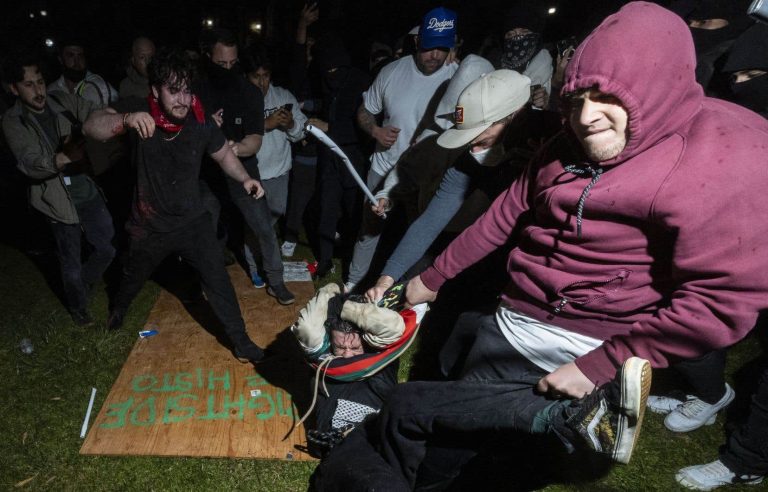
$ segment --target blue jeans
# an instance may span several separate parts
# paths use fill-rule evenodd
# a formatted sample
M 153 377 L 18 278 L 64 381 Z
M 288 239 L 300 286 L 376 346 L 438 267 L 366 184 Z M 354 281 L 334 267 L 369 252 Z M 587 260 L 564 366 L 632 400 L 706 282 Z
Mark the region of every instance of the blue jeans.
M 269 213 L 267 225 L 272 229 L 271 236 L 275 238 L 275 248 L 268 246 L 264 249 L 261 243 L 268 238 L 266 231 L 260 234 L 249 222 L 247 222 L 258 238 L 258 242 L 249 241 L 247 237 L 244 246 L 244 256 L 251 275 L 257 272 L 257 258 L 263 258 L 263 265 L 270 284 L 276 283 L 270 277 L 276 278 L 277 261 L 279 262 L 280 276 L 282 283 L 282 261 L 279 248 L 274 230 L 274 226 L 281 216 L 285 215 L 287 206 L 289 173 L 277 177 L 261 181 L 266 195 L 259 201 L 265 201 Z M 238 204 L 242 212 L 242 207 Z
M 239 197 L 233 198 L 252 234 L 247 229 L 245 234 L 244 255 L 251 275 L 257 272 L 257 263 L 254 257 L 254 252 L 260 253 L 265 274 L 270 285 L 283 284 L 283 266 L 281 254 L 268 205 L 264 197 L 258 200 L 246 195 Z M 254 235 L 257 242 L 254 242 Z
M 75 224 L 66 224 L 54 221 L 50 223 L 56 246 L 56 252 L 60 265 L 64 291 L 68 309 L 72 311 L 87 309 L 87 290 L 89 286 L 99 281 L 115 256 L 115 249 L 112 243 L 114 228 L 111 216 L 101 195 L 97 194 L 91 201 L 75 205 L 80 222 Z M 83 234 L 93 250 L 84 263 L 82 261 L 82 239 Z

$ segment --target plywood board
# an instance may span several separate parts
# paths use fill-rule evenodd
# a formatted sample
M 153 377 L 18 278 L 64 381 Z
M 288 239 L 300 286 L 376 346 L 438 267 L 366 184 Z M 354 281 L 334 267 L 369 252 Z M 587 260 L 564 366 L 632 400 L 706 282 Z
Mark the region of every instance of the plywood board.
M 167 291 L 162 291 L 147 320 L 146 328 L 159 330 L 157 335 L 137 340 L 108 396 L 91 426 L 80 454 L 226 457 L 305 460 L 312 459 L 299 449 L 305 444 L 305 430 L 301 427 L 293 429 L 309 397 L 309 381 L 312 374 L 303 362 L 286 328 L 292 324 L 314 290 L 311 282 L 293 282 L 286 284 L 296 296 L 296 303 L 290 306 L 281 306 L 262 289 L 254 289 L 247 276 L 237 265 L 229 268 L 250 337 L 261 347 L 269 346 L 272 356 L 257 366 L 239 363 L 221 342 L 223 336 L 207 303 L 184 304 Z

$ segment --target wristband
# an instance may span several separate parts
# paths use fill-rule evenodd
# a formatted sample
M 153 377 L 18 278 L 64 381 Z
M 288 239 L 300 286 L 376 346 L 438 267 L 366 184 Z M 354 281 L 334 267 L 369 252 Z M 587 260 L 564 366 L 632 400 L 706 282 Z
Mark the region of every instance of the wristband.
M 133 113 L 127 112 L 129 113 L 124 113 L 122 120 L 122 125 L 124 130 L 127 130 L 127 118 Z

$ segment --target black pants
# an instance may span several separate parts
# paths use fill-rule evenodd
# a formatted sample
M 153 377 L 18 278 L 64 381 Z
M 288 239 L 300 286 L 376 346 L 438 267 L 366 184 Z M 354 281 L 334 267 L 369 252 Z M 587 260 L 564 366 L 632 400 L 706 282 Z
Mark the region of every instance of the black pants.
M 717 403 L 725 394 L 725 379 L 726 349 L 720 349 L 711 352 L 699 358 L 679 362 L 672 365 L 673 369 L 682 375 L 690 387 L 690 393 L 705 402 L 711 404 Z
M 304 213 L 308 204 L 312 198 L 315 192 L 316 170 L 317 170 L 316 159 L 314 165 L 304 163 L 298 158 L 293 160 L 293 165 L 291 171 L 289 189 L 289 200 L 286 218 L 285 240 L 290 242 L 297 243 L 299 238 L 299 233 L 303 223 Z
M 124 267 L 123 277 L 116 297 L 113 304 L 113 310 L 124 312 L 161 261 L 170 254 L 177 254 L 199 273 L 203 289 L 214 312 L 223 325 L 226 333 L 235 346 L 248 340 L 236 295 L 228 274 L 224 266 L 209 215 L 205 213 L 192 222 L 176 230 L 163 233 L 147 231 L 145 236 L 132 238 L 127 261 Z
M 768 475 L 768 367 L 763 373 L 753 396 L 749 411 L 749 415 L 745 424 L 731 434 L 720 456 L 721 461 L 732 471 L 738 475 Z
M 320 264 L 331 261 L 334 251 L 335 235 L 339 227 L 339 219 L 346 216 L 344 236 L 354 237 L 357 232 L 362 216 L 362 192 L 341 159 L 327 149 L 321 149 L 319 153 L 318 168 L 319 176 L 320 216 L 318 227 L 318 260 Z M 357 145 L 346 145 L 341 147 L 360 174 L 365 180 L 365 160 Z
M 56 244 L 56 252 L 59 262 L 67 306 L 70 311 L 86 309 L 87 305 L 86 291 L 88 286 L 98 281 L 112 261 L 115 255 L 115 249 L 112 244 L 114 229 L 112 219 L 102 198 L 97 194 L 91 201 L 75 205 L 80 222 L 75 224 L 67 224 L 51 221 L 50 225 Z M 82 235 L 93 249 L 86 261 L 82 263 Z
M 492 315 L 472 319 L 480 323 L 474 344 L 468 355 L 464 373 L 459 381 L 405 383 L 397 386 L 371 428 L 360 430 L 366 438 L 355 437 L 333 451 L 318 470 L 324 484 L 347 479 L 350 473 L 348 463 L 352 458 L 363 470 L 382 460 L 388 465 L 377 474 L 388 473 L 392 484 L 405 484 L 407 490 L 415 486 L 421 466 L 430 448 L 441 449 L 441 461 L 430 460 L 430 474 L 435 481 L 446 482 L 459 475 L 461 467 L 487 446 L 503 436 L 514 442 L 516 433 L 543 433 L 548 426 L 539 420 L 545 415 L 563 414 L 568 401 L 552 401 L 536 393 L 535 386 L 547 372 L 533 364 L 511 347 L 500 331 Z

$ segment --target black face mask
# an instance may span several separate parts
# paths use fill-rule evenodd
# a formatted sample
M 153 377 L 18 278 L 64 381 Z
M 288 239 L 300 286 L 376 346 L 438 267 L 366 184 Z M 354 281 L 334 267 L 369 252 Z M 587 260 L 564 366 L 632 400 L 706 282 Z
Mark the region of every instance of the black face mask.
M 63 75 L 65 79 L 74 82 L 78 82 L 84 79 L 86 75 L 86 69 L 81 70 L 77 70 L 70 68 L 63 68 Z
M 531 59 L 540 51 L 541 41 L 541 36 L 537 33 L 529 33 L 504 40 L 503 51 L 501 62 L 502 68 L 514 70 L 520 72 L 524 71 Z
M 211 84 L 215 87 L 221 89 L 232 89 L 237 87 L 239 80 L 242 76 L 241 68 L 239 63 L 236 63 L 232 68 L 227 69 L 209 61 L 208 66 L 208 74 Z
M 327 93 L 336 93 L 343 85 L 347 76 L 347 69 L 343 67 L 340 67 L 332 72 L 324 72 L 322 80 L 322 88 Z
M 697 58 L 699 58 L 707 54 L 721 44 L 735 37 L 734 31 L 727 26 L 719 29 L 712 29 L 690 28 L 693 39 Z
M 735 102 L 747 108 L 759 113 L 764 114 L 768 109 L 768 74 L 764 74 L 746 81 L 738 83 L 731 81 L 730 87 L 735 97 Z

